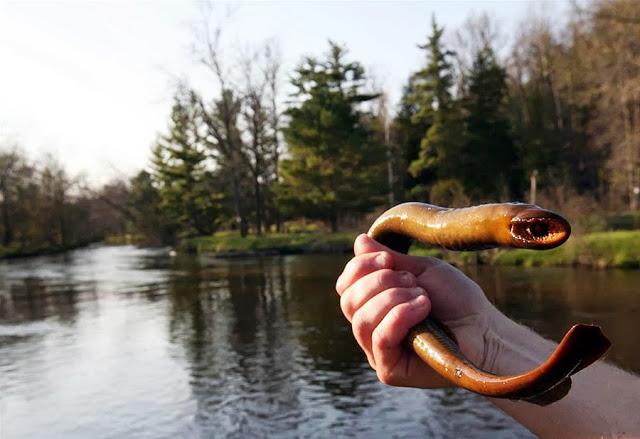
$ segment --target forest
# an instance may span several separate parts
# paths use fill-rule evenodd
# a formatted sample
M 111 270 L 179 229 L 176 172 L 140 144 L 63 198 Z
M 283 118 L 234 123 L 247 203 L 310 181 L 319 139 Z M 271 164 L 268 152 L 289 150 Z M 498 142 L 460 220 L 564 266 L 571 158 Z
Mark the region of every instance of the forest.
M 471 16 L 460 30 L 442 29 L 435 16 L 424 28 L 425 39 L 417 42 L 423 61 L 421 68 L 408 73 L 400 102 L 395 106 L 343 44 L 329 40 L 326 52 L 303 58 L 292 73 L 284 71 L 277 45 L 272 40 L 236 61 L 221 56 L 224 30 L 203 22 L 195 42 L 198 60 L 216 86 L 213 98 L 185 83 L 177 85 L 167 126 L 151 149 L 148 166 L 130 178 L 118 178 L 96 189 L 52 158 L 35 162 L 19 146 L 0 141 L 0 254 L 24 254 L 45 249 L 67 248 L 116 236 L 131 236 L 139 243 L 171 246 L 184 239 L 233 230 L 243 237 L 296 230 L 311 225 L 331 232 L 361 228 L 368 215 L 408 199 L 447 206 L 514 200 L 543 204 L 582 219 L 614 212 L 637 212 L 640 191 L 640 14 L 635 0 L 598 0 L 573 9 L 565 27 L 559 28 L 549 18 L 527 17 L 507 50 L 497 48 L 500 32 L 493 20 L 485 14 Z

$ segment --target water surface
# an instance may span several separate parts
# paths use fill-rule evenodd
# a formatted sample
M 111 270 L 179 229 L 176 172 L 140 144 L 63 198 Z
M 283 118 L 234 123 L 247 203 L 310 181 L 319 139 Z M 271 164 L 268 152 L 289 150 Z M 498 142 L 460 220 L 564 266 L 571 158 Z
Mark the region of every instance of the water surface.
M 333 285 L 348 256 L 310 255 L 238 259 L 186 256 L 170 257 L 166 250 L 137 249 L 133 247 L 95 247 L 57 256 L 0 262 L 0 434 L 1 438 L 244 437 L 529 437 L 533 436 L 481 397 L 459 390 L 423 390 L 390 388 L 379 383 L 353 339 L 348 325 L 340 313 Z M 640 299 L 635 286 L 640 284 L 640 271 L 594 271 L 571 269 L 475 268 L 469 271 L 500 309 L 549 337 L 559 339 L 573 321 L 599 322 L 615 343 L 608 359 L 636 372 L 640 371 L 640 354 L 633 344 Z

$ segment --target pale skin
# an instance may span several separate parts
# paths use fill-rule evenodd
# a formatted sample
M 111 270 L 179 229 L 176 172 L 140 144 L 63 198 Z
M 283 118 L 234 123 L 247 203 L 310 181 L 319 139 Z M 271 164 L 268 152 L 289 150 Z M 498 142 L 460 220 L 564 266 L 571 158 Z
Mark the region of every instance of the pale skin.
M 381 382 L 389 385 L 430 389 L 452 386 L 449 382 L 436 373 L 403 345 L 403 341 L 411 327 L 430 315 L 442 322 L 453 332 L 463 353 L 475 364 L 488 371 L 498 374 L 515 374 L 529 370 L 545 360 L 557 345 L 507 318 L 490 303 L 479 286 L 457 269 L 438 259 L 409 256 L 392 251 L 365 235 L 360 235 L 354 243 L 355 257 L 348 262 L 336 285 L 342 311 L 351 324 L 354 336 Z M 640 379 L 611 365 L 600 361 L 574 375 L 572 389 L 564 399 L 543 408 L 526 402 L 489 398 L 493 403 L 533 432 L 543 437 L 640 437 Z

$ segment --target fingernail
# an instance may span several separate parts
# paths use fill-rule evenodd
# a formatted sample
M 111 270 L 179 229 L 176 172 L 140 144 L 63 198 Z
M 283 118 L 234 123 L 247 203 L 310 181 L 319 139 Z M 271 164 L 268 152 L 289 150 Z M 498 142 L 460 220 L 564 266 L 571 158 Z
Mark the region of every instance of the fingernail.
M 412 274 L 408 272 L 401 272 L 400 275 L 402 284 L 406 286 L 413 286 L 415 283 L 415 276 Z
M 409 302 L 412 308 L 415 309 L 423 309 L 427 304 L 428 302 L 427 297 L 421 294 L 416 297 Z
M 425 294 L 426 293 L 424 289 L 420 287 L 414 287 L 409 290 L 413 296 L 417 297 Z

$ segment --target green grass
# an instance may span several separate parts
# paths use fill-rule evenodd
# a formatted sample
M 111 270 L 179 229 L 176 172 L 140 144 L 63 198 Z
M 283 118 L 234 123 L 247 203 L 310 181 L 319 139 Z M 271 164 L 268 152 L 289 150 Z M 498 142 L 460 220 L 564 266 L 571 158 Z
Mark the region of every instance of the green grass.
M 16 243 L 8 246 L 4 246 L 0 245 L 0 259 L 5 259 L 23 257 L 28 257 L 46 255 L 60 253 L 85 246 L 92 242 L 84 242 L 65 246 L 50 244 L 43 244 L 39 246 L 23 246 Z
M 475 252 L 454 252 L 414 245 L 409 253 L 418 256 L 430 256 L 444 259 L 458 265 L 470 265 L 478 263 L 525 266 L 570 266 L 579 265 L 603 268 L 611 267 L 624 268 L 640 267 L 640 230 L 626 231 L 626 230 L 594 233 L 573 237 L 561 247 L 546 251 L 520 250 L 507 250 Z M 267 234 L 260 237 L 253 235 L 243 238 L 236 232 L 219 232 L 212 236 L 200 237 L 183 240 L 178 247 L 179 251 L 197 253 L 246 254 L 265 252 L 283 253 L 314 252 L 325 252 L 345 253 L 351 251 L 356 232 L 325 233 L 319 232 L 304 232 L 281 234 Z
M 410 249 L 409 254 L 413 256 L 429 256 L 445 260 L 455 265 L 473 265 L 479 263 L 487 263 L 489 260 L 487 256 L 489 252 L 449 251 L 438 248 L 431 247 L 427 247 L 414 243 Z
M 640 267 L 640 230 L 621 230 L 609 232 L 599 232 L 573 237 L 561 247 L 547 251 L 517 250 L 503 250 L 497 253 L 492 262 L 499 265 L 546 266 L 566 266 L 579 265 L 602 268 L 631 268 Z
M 357 233 L 353 232 L 326 233 L 312 232 L 286 233 L 271 233 L 260 236 L 250 235 L 243 238 L 236 232 L 219 232 L 214 235 L 183 240 L 178 247 L 179 250 L 195 253 L 205 253 L 209 252 L 220 253 L 244 253 L 267 252 L 291 253 L 300 252 L 347 252 L 351 250 Z

